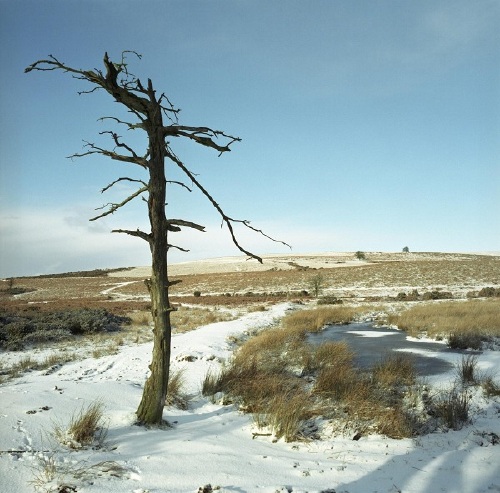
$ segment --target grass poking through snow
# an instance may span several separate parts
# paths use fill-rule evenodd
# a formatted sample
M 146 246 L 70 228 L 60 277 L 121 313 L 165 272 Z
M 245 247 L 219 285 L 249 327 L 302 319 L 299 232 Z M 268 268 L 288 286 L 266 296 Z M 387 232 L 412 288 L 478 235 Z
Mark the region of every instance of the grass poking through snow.
M 70 421 L 66 426 L 55 424 L 53 431 L 53 437 L 60 443 L 72 449 L 81 449 L 91 446 L 95 448 L 103 448 L 106 439 L 108 428 L 104 416 L 104 404 L 100 401 L 94 401 L 85 408 L 83 407 L 71 417 Z

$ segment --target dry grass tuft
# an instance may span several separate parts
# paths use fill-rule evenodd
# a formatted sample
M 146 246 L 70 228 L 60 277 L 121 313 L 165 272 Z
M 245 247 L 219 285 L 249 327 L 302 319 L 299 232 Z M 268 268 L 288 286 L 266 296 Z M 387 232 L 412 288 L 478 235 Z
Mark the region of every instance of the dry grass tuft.
M 470 354 L 462 356 L 461 361 L 457 364 L 456 369 L 459 380 L 464 386 L 477 384 L 479 380 L 477 373 L 477 356 Z
M 435 400 L 435 414 L 440 418 L 441 418 L 446 426 L 454 430 L 460 430 L 469 420 L 470 398 L 466 390 L 461 388 L 454 387 L 446 391 L 443 391 Z
M 94 484 L 96 478 L 101 478 L 105 476 L 112 478 L 125 478 L 129 475 L 129 471 L 115 461 L 103 461 L 90 465 L 83 462 L 75 462 L 56 457 L 54 452 L 50 452 L 49 454 L 41 453 L 37 455 L 36 460 L 33 465 L 33 479 L 29 481 L 35 490 L 41 493 L 67 493 L 79 491 L 81 486 Z
M 184 410 L 188 409 L 190 399 L 188 395 L 185 391 L 185 372 L 184 368 L 179 370 L 170 372 L 168 384 L 166 402 L 166 406 L 173 407 Z
M 206 374 L 202 382 L 201 388 L 201 392 L 203 396 L 208 396 L 212 397 L 212 401 L 215 401 L 215 395 L 223 390 L 221 382 L 221 372 L 215 372 L 211 367 Z
M 310 395 L 303 389 L 299 388 L 287 394 L 278 394 L 273 397 L 265 407 L 264 405 L 257 416 L 256 423 L 262 427 L 264 424 L 272 429 L 277 439 L 282 438 L 288 442 L 298 438 L 302 435 L 303 423 L 311 417 L 311 408 Z
M 348 395 L 353 392 L 358 383 L 358 378 L 356 370 L 353 364 L 353 359 L 354 355 L 346 342 L 327 342 L 322 344 L 315 350 L 313 360 L 318 371 L 313 389 L 314 393 L 327 398 L 332 398 L 338 400 L 342 400 Z
M 380 416 L 376 428 L 377 432 L 392 438 L 398 439 L 411 437 L 414 436 L 418 425 L 413 417 L 401 406 L 397 406 L 392 408 L 385 408 L 380 410 Z
M 389 354 L 372 368 L 372 377 L 377 384 L 383 388 L 388 388 L 402 386 L 410 386 L 415 384 L 417 376 L 412 358 L 410 355 L 404 354 Z
M 217 322 L 233 320 L 236 317 L 230 312 L 215 308 L 206 308 L 179 306 L 175 311 L 171 312 L 171 324 L 175 331 L 181 333 L 190 331 L 202 326 Z M 152 317 L 150 311 L 146 310 L 135 310 L 126 314 L 131 320 L 134 327 L 150 327 L 152 323 Z
M 305 382 L 294 373 L 297 365 L 295 355 L 299 354 L 302 340 L 302 332 L 288 331 L 281 328 L 274 328 L 262 332 L 245 343 L 237 352 L 232 362 L 216 374 L 209 370 L 202 384 L 202 395 L 214 395 L 224 391 L 226 401 L 237 402 L 245 412 L 253 413 L 255 422 L 259 427 L 268 426 L 278 438 L 282 437 L 287 441 L 295 439 L 300 434 L 301 424 L 311 415 L 309 395 L 305 390 Z
M 496 397 L 500 396 L 500 385 L 494 380 L 493 376 L 489 375 L 489 376 L 484 377 L 481 382 L 481 385 L 483 389 L 486 396 L 489 397 Z
M 104 419 L 104 404 L 100 401 L 95 401 L 86 408 L 81 408 L 77 413 L 73 415 L 68 425 L 65 427 L 58 425 L 54 425 L 53 436 L 58 442 L 72 449 L 81 449 L 90 446 L 97 448 L 102 448 L 106 439 L 108 429 Z

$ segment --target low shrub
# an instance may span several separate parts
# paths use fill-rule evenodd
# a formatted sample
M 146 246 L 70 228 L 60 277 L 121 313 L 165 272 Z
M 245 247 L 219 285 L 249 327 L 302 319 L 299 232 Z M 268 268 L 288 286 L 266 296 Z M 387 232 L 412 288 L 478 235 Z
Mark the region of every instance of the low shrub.
M 478 297 L 500 297 L 500 288 L 489 287 L 485 287 L 480 290 L 477 294 Z
M 5 293 L 12 296 L 26 293 L 36 291 L 34 290 L 35 289 L 18 286 L 14 287 L 12 287 L 6 290 Z
M 420 295 L 416 289 L 409 293 L 403 292 L 398 293 L 397 297 L 395 298 L 399 301 L 417 301 L 421 299 Z
M 318 273 L 310 279 L 310 288 L 313 294 L 317 299 L 323 290 L 325 282 L 325 280 L 324 276 L 320 273 Z
M 463 349 L 461 350 L 470 349 L 479 350 L 482 346 L 483 338 L 480 334 L 472 333 L 462 333 L 454 332 L 449 334 L 447 341 L 448 346 L 453 349 Z
M 319 298 L 317 302 L 318 305 L 336 305 L 341 304 L 344 302 L 342 300 L 334 296 L 324 296 L 320 298 Z
M 5 313 L 0 316 L 0 347 L 10 350 L 22 350 L 28 345 L 35 345 L 67 339 L 72 336 L 116 331 L 120 330 L 121 326 L 130 322 L 128 317 L 117 316 L 104 309 L 79 309 L 54 312 L 27 311 L 22 314 L 13 314 Z
M 365 260 L 366 258 L 366 257 L 365 253 L 361 251 L 357 251 L 355 254 L 355 257 L 359 260 Z
M 450 292 L 434 290 L 432 291 L 425 292 L 422 296 L 423 301 L 433 300 L 437 300 L 452 299 L 453 297 L 452 293 Z

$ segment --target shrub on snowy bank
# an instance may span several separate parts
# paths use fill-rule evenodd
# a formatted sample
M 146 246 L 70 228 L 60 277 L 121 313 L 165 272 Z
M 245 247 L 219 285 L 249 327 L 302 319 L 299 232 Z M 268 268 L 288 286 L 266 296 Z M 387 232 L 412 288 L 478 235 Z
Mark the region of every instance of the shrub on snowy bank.
M 130 322 L 129 317 L 117 316 L 104 309 L 79 309 L 45 313 L 36 311 L 27 311 L 20 314 L 5 313 L 0 314 L 0 347 L 9 350 L 22 350 L 28 346 L 67 339 L 73 336 L 106 332 L 112 332 L 120 330 L 121 326 Z

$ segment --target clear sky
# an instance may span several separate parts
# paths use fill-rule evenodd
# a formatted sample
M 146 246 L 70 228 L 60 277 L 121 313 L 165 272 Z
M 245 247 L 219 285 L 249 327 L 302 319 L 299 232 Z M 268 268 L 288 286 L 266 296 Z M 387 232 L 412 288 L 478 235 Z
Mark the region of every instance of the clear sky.
M 131 71 L 145 81 L 149 77 L 181 109 L 180 124 L 217 128 L 242 138 L 226 155 L 173 142 L 174 150 L 192 169 L 230 216 L 251 220 L 253 225 L 292 245 L 294 253 L 337 251 L 400 251 L 406 245 L 413 251 L 500 251 L 500 2 L 496 0 L 379 0 L 274 0 L 146 0 L 140 1 L 118 0 L 0 0 L 0 229 L 0 277 L 149 264 L 149 246 L 140 239 L 110 233 L 112 228 L 148 229 L 146 205 L 140 199 L 100 222 L 88 222 L 96 207 L 125 198 L 133 189 L 126 185 L 101 196 L 100 190 L 119 176 L 144 177 L 138 167 L 93 156 L 72 161 L 65 157 L 82 150 L 83 140 L 101 143 L 98 133 L 108 127 L 97 118 L 125 114 L 104 92 L 78 96 L 77 92 L 91 87 L 61 72 L 23 72 L 26 66 L 51 54 L 75 69 L 101 68 L 104 51 L 117 60 L 125 49 L 142 53 L 142 60 L 129 59 Z M 171 189 L 167 214 L 205 224 L 207 233 L 180 233 L 175 242 L 191 252 L 172 252 L 172 262 L 238 254 L 209 204 L 198 194 Z M 242 244 L 259 254 L 289 252 L 287 248 L 242 231 Z M 138 133 L 122 131 L 127 140 L 140 149 L 145 145 Z

